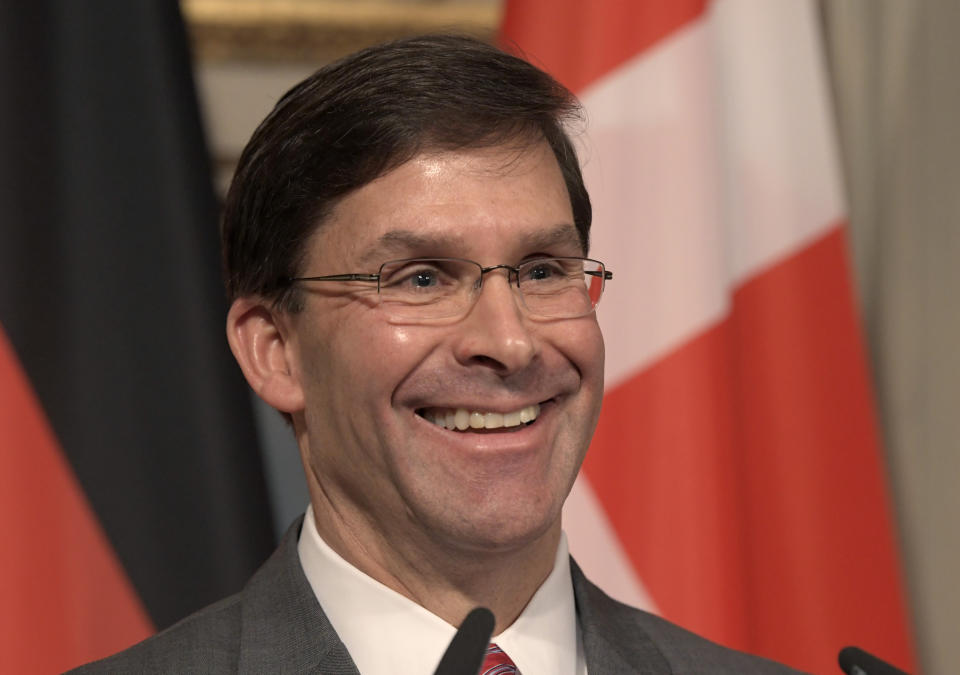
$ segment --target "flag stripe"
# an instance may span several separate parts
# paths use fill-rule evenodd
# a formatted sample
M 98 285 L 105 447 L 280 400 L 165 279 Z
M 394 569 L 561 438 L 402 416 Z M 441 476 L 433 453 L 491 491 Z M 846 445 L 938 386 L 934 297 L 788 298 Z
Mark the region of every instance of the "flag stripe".
M 0 528 L 7 543 L 0 561 L 0 672 L 59 672 L 145 638 L 153 632 L 152 625 L 63 455 L 35 396 L 3 332 L 0 327 Z
M 541 67 L 563 80 L 566 86 L 578 92 L 704 12 L 707 0 L 672 0 L 668 2 L 625 2 L 621 0 L 594 0 L 584 13 L 582 0 L 550 0 L 546 2 L 508 2 L 505 7 L 501 32 L 507 47 L 518 46 L 525 56 Z M 545 16 L 552 16 L 553 21 L 544 20 Z
M 821 670 L 834 666 L 831 650 L 815 661 L 805 645 L 845 640 L 882 654 L 906 667 L 913 667 L 903 587 L 870 386 L 848 263 L 849 257 L 843 228 L 836 229 L 786 262 L 748 281 L 736 293 L 733 320 L 739 365 L 739 444 L 743 453 L 744 496 L 750 507 L 744 513 L 751 553 L 748 594 L 751 599 L 751 646 L 758 651 Z M 773 631 L 765 627 L 783 622 L 783 608 L 790 608 L 789 630 Z

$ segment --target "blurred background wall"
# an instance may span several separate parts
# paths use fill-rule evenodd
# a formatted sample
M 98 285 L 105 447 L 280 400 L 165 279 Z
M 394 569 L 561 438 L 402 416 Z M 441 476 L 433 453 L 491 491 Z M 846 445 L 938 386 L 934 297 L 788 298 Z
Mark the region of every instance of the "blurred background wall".
M 920 659 L 925 673 L 946 675 L 960 666 L 960 645 L 956 639 L 960 618 L 960 587 L 953 580 L 960 565 L 960 353 L 960 221 L 960 130 L 960 83 L 954 71 L 960 55 L 954 36 L 960 27 L 960 4 L 947 0 L 912 3 L 899 0 L 822 0 L 820 7 L 835 98 L 837 124 L 850 208 L 850 233 L 864 326 L 868 340 Z M 286 89 L 329 60 L 385 38 L 453 27 L 493 40 L 502 11 L 498 0 L 183 0 L 182 5 L 193 40 L 199 89 L 220 189 L 225 188 L 235 162 L 250 133 Z M 260 405 L 257 413 L 275 509 L 276 530 L 280 533 L 307 502 L 298 455 L 289 433 L 277 415 Z
M 847 182 L 854 258 L 900 530 L 918 643 L 927 673 L 954 673 L 960 664 L 960 646 L 956 639 L 960 622 L 960 587 L 953 581 L 960 566 L 960 370 L 960 301 L 960 190 L 960 135 L 956 120 L 960 118 L 960 83 L 955 72 L 959 56 L 954 35 L 960 24 L 960 5 L 949 0 L 929 0 L 925 2 L 826 0 L 822 4 L 834 87 L 840 141 Z

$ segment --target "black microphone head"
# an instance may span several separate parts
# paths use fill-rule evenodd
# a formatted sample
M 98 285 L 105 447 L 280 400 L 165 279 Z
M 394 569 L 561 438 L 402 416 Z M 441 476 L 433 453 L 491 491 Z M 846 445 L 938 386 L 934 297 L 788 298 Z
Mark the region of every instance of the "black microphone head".
M 842 649 L 838 655 L 838 663 L 843 672 L 849 675 L 909 675 L 903 671 L 856 647 L 849 646 Z
M 484 658 L 495 624 L 494 614 L 489 609 L 482 607 L 477 607 L 470 611 L 463 621 L 440 661 L 434 675 L 477 675 L 483 663 Z
M 840 650 L 838 657 L 838 663 L 842 671 L 848 675 L 859 675 L 864 672 L 856 665 L 859 661 L 859 655 L 863 651 L 851 645 Z

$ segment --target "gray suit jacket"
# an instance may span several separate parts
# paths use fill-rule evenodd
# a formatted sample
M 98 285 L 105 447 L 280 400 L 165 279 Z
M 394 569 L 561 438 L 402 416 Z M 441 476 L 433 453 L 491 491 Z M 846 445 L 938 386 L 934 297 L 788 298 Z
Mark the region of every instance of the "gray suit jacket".
M 300 566 L 296 545 L 302 519 L 294 523 L 273 555 L 255 574 L 241 592 L 197 612 L 164 631 L 116 655 L 71 671 L 77 674 L 106 673 L 316 673 L 326 675 L 359 675 L 352 659 L 319 605 Z M 723 648 L 657 617 L 612 600 L 584 577 L 578 566 L 572 562 L 572 577 L 589 675 L 692 675 L 696 674 L 773 675 L 797 672 L 769 661 Z

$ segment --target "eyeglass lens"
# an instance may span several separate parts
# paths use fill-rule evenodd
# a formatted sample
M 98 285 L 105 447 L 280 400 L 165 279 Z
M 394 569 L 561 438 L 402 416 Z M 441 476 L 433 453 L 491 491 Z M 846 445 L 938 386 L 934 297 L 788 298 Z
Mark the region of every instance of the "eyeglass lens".
M 477 263 L 460 259 L 441 258 L 392 261 L 381 266 L 379 288 L 380 300 L 390 314 L 401 320 L 425 320 L 447 318 L 465 314 L 476 300 L 482 286 L 482 267 Z M 523 304 L 531 315 L 546 318 L 575 318 L 591 313 L 599 301 L 604 288 L 604 266 L 597 261 L 579 258 L 545 258 L 525 262 L 519 265 L 516 281 Z

